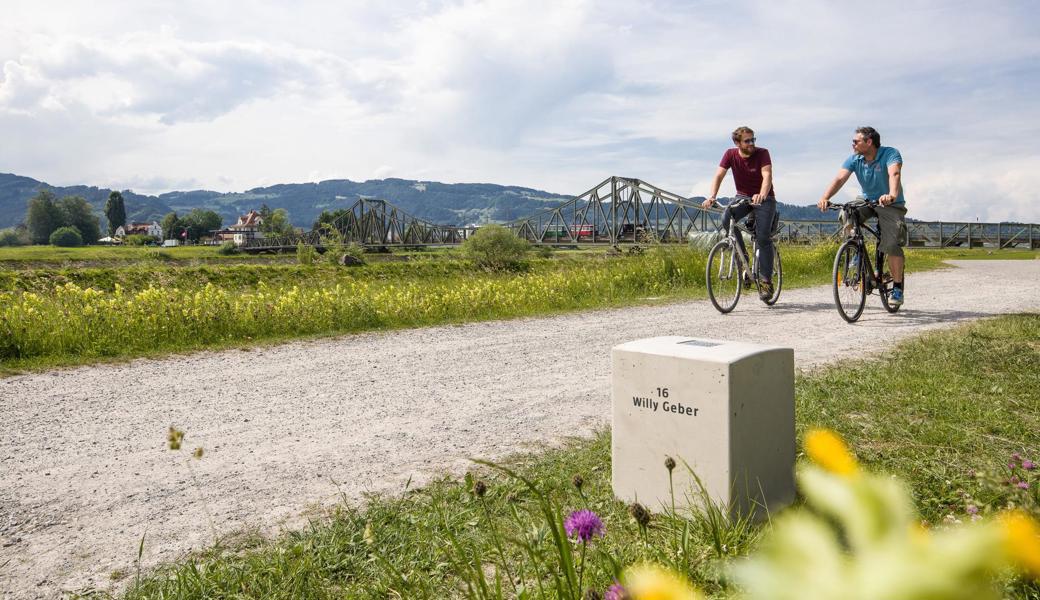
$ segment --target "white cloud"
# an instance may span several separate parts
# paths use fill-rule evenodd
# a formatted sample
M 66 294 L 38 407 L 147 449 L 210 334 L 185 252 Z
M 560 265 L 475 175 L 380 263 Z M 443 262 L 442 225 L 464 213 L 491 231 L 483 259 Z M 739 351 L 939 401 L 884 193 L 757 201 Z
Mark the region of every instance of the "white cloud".
M 802 204 L 814 203 L 848 150 L 851 132 L 858 125 L 871 124 L 904 153 L 907 194 L 913 217 L 926 218 L 1010 217 L 1040 221 L 1040 211 L 1025 188 L 1040 159 L 1026 149 L 1040 127 L 1040 37 L 1034 27 L 1040 9 L 1030 4 L 941 4 L 919 0 L 874 2 L 868 12 L 820 0 L 746 2 L 620 2 L 481 0 L 381 4 L 365 1 L 252 2 L 244 14 L 240 6 L 191 0 L 142 4 L 100 0 L 100 4 L 13 2 L 0 29 L 0 124 L 8 142 L 0 146 L 0 168 L 61 184 L 131 182 L 150 188 L 184 183 L 234 192 L 265 184 L 346 177 L 358 179 L 387 175 L 445 181 L 490 181 L 578 194 L 610 174 L 638 177 L 678 193 L 704 194 L 733 126 L 749 124 L 772 152 L 781 200 Z
M 20 61 L 6 61 L 4 88 L 13 87 L 14 91 L 0 96 L 0 106 L 18 106 L 25 108 L 28 101 L 36 100 L 42 109 L 44 95 L 54 98 L 61 107 L 82 103 L 100 117 L 143 116 L 167 125 L 188 121 L 210 121 L 256 99 L 293 94 L 310 94 L 320 97 L 362 85 L 348 62 L 322 52 L 266 43 L 229 41 L 211 42 L 189 42 L 169 36 L 168 32 L 158 37 L 143 33 L 130 34 L 116 41 L 96 39 L 63 39 Z
M 0 106 L 5 106 L 10 112 L 27 113 L 34 107 L 44 104 L 48 95 L 48 85 L 38 73 L 14 61 L 7 60 L 3 65 L 3 78 L 0 82 Z

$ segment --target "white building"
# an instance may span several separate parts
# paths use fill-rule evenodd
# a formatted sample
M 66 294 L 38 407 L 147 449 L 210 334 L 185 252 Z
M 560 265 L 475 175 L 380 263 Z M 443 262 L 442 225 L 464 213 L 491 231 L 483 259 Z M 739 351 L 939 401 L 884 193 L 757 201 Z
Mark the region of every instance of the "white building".
M 154 221 L 150 223 L 140 222 L 134 222 L 118 227 L 114 232 L 113 237 L 118 238 L 124 238 L 129 235 L 145 235 L 153 237 L 158 240 L 163 240 L 163 231 L 158 222 Z

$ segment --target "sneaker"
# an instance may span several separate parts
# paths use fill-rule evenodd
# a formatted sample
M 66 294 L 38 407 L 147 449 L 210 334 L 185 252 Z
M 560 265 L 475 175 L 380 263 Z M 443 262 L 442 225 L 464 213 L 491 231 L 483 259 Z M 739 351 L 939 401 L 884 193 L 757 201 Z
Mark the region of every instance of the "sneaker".
M 900 306 L 904 303 L 904 298 L 903 289 L 899 288 L 893 288 L 889 295 L 889 304 L 892 306 Z
M 771 282 L 764 282 L 761 289 L 760 294 L 760 299 L 765 302 L 770 300 L 773 296 L 774 290 L 773 286 Z

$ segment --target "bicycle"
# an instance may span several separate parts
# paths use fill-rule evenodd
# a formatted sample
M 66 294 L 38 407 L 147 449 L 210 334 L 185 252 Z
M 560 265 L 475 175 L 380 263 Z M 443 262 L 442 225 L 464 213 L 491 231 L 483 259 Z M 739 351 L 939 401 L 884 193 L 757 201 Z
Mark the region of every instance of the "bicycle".
M 715 308 L 723 314 L 731 312 L 739 301 L 743 288 L 750 288 L 753 283 L 761 296 L 764 282 L 758 271 L 759 248 L 752 229 L 737 223 L 737 219 L 731 218 L 727 235 L 713 246 L 708 255 L 706 271 L 706 280 L 709 298 Z M 776 303 L 782 290 L 782 265 L 779 249 L 774 243 L 774 255 L 772 276 L 773 294 L 764 303 L 770 306 Z M 743 232 L 750 232 L 752 239 L 752 254 L 756 259 L 751 262 L 741 250 L 735 237 Z M 724 207 L 727 211 L 749 202 L 751 197 L 739 195 L 729 204 Z M 775 212 L 770 235 L 774 240 L 779 230 L 779 215 Z
M 844 227 L 851 228 L 851 233 L 837 251 L 833 267 L 832 278 L 834 299 L 839 313 L 847 322 L 852 323 L 859 319 L 864 309 L 867 295 L 877 291 L 883 306 L 890 313 L 898 312 L 900 305 L 890 304 L 889 297 L 894 285 L 891 274 L 887 272 L 886 256 L 881 248 L 880 223 L 875 230 L 860 220 L 858 209 L 865 206 L 878 206 L 877 202 L 858 198 L 846 204 L 828 203 L 828 209 L 842 211 Z M 875 261 L 871 264 L 864 229 L 875 237 Z

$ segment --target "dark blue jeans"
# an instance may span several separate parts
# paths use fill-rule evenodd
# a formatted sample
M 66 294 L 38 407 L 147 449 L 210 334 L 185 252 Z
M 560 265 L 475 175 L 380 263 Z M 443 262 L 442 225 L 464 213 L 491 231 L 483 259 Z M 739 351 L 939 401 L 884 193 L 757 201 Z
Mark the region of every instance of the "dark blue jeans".
M 730 218 L 736 218 L 738 222 L 744 218 L 753 211 L 755 212 L 755 228 L 754 233 L 759 252 L 758 263 L 758 271 L 762 280 L 771 281 L 774 252 L 773 241 L 770 234 L 774 215 L 776 214 L 776 198 L 769 198 L 758 205 L 744 204 L 733 209 L 728 208 L 724 211 L 722 223 L 724 231 L 729 232 Z M 737 235 L 736 238 L 742 252 L 747 256 L 747 250 L 742 235 Z

